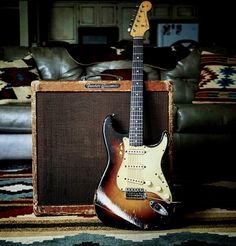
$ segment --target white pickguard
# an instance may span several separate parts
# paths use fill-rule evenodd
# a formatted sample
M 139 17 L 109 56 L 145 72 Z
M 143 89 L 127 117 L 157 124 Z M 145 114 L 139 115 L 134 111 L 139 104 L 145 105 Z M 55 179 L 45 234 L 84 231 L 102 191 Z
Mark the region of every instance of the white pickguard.
M 161 161 L 164 153 L 166 149 L 168 142 L 168 138 L 167 133 L 164 133 L 163 137 L 158 145 L 152 146 L 150 147 L 145 145 L 136 147 L 129 145 L 129 138 L 123 138 L 124 148 L 120 150 L 124 155 L 122 163 L 117 176 L 117 184 L 120 190 L 125 191 L 127 188 L 142 189 L 146 192 L 152 192 L 156 194 L 163 200 L 168 203 L 172 203 L 172 196 L 167 182 L 162 171 L 161 165 Z

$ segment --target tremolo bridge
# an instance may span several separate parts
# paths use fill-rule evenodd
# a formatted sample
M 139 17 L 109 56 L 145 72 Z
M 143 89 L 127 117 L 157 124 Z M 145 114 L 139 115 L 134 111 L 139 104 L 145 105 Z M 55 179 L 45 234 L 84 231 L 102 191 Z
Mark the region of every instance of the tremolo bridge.
M 146 192 L 145 194 L 144 189 L 140 188 L 126 188 L 125 191 L 125 197 L 126 199 L 135 200 L 142 200 L 146 199 Z

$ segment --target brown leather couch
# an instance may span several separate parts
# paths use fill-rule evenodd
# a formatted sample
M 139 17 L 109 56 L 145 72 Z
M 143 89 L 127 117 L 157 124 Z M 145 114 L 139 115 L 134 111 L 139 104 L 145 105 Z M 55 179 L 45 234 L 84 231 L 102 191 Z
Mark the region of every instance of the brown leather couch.
M 177 195 L 179 186 L 184 187 L 184 192 L 181 193 L 181 199 L 187 203 L 194 197 L 194 201 L 198 200 L 198 207 L 202 204 L 206 198 L 204 190 L 199 190 L 199 184 L 211 183 L 212 184 L 219 181 L 234 181 L 235 177 L 234 167 L 235 161 L 236 115 L 236 104 L 192 104 L 194 98 L 198 83 L 200 68 L 200 49 L 195 49 L 192 51 L 186 50 L 179 52 L 175 50 L 161 48 L 157 49 L 153 48 L 144 52 L 144 65 L 145 79 L 153 79 L 151 80 L 166 79 L 171 80 L 173 84 L 174 102 L 174 122 L 173 145 L 173 182 Z M 101 79 L 100 72 L 111 73 L 116 69 L 130 69 L 132 64 L 131 61 L 130 51 L 125 54 L 126 50 L 121 55 L 117 55 L 117 49 L 109 49 L 109 54 L 104 55 L 103 51 L 96 48 L 90 51 L 90 55 L 86 52 L 89 50 L 60 47 L 37 47 L 33 48 L 21 47 L 2 47 L 0 53 L 0 60 L 8 60 L 19 59 L 30 53 L 36 62 L 41 79 L 46 80 L 79 80 L 86 75 L 92 75 L 94 79 Z M 6 105 L 0 105 L 0 161 L 11 160 L 31 159 L 31 104 L 16 105 L 12 104 Z M 214 197 L 214 201 L 219 205 L 221 198 Z M 123 79 L 129 79 L 130 73 L 127 78 Z

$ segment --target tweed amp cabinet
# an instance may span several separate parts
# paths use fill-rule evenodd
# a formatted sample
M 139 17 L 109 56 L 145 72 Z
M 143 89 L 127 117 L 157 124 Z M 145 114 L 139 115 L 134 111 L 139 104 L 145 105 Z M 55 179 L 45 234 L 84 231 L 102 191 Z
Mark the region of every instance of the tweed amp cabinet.
M 67 214 L 86 215 L 90 216 L 95 215 L 93 202 L 95 190 L 107 164 L 107 154 L 102 133 L 103 122 L 106 116 L 110 114 L 115 114 L 115 122 L 114 126 L 117 132 L 124 133 L 128 133 L 129 127 L 129 120 L 131 81 L 112 81 L 36 81 L 32 82 L 32 137 L 33 145 L 32 149 L 33 155 L 33 201 L 34 213 L 37 215 L 60 215 Z M 163 160 L 165 167 L 163 168 L 169 175 L 171 170 L 172 122 L 172 84 L 168 81 L 145 81 L 144 86 L 144 117 L 143 132 L 145 145 L 152 145 L 159 142 L 162 132 L 166 129 L 169 133 L 169 145 Z

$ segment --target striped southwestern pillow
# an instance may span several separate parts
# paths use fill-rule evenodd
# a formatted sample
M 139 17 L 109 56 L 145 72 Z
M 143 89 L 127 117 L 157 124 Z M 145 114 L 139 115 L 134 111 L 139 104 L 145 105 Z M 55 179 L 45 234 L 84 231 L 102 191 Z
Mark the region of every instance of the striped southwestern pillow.
M 201 53 L 199 82 L 198 86 L 193 103 L 236 103 L 236 56 L 229 57 L 225 55 L 221 54 L 217 54 L 204 51 Z

